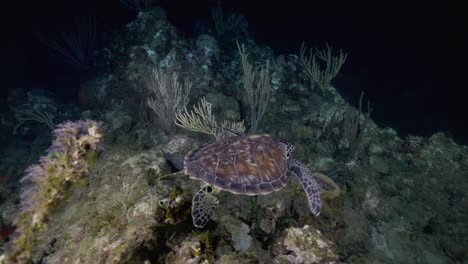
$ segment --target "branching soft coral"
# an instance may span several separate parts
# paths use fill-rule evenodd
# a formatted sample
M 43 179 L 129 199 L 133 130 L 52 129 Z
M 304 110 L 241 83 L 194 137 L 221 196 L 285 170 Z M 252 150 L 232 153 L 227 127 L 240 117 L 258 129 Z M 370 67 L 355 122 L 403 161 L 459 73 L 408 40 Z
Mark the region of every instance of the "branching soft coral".
M 57 126 L 53 133 L 54 139 L 47 155 L 40 158 L 39 164 L 30 166 L 26 171 L 26 175 L 22 180 L 25 184 L 21 196 L 21 206 L 20 211 L 14 221 L 17 228 L 7 253 L 7 262 L 18 263 L 26 263 L 30 260 L 33 247 L 36 243 L 37 232 L 45 229 L 52 212 L 66 195 L 71 185 L 82 183 L 86 178 L 90 165 L 96 158 L 97 151 L 100 147 L 102 139 L 101 124 L 91 120 L 86 121 L 66 122 Z

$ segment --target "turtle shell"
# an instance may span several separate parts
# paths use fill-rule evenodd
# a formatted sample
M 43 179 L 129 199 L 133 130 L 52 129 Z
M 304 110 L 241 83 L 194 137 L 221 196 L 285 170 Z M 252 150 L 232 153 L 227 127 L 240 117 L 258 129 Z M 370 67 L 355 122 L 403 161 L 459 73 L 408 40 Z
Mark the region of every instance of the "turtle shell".
M 198 147 L 186 156 L 184 162 L 185 173 L 190 176 L 201 180 L 223 190 L 238 194 L 252 195 L 267 194 L 280 189 L 285 186 L 287 182 L 288 162 L 286 157 L 276 141 L 269 135 L 247 135 L 237 136 Z

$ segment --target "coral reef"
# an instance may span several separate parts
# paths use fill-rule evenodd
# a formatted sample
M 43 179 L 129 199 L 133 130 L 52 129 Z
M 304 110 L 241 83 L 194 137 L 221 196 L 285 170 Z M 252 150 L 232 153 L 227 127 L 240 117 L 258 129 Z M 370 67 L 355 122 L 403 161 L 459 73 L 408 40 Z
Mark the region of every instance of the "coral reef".
M 256 44 L 249 34 L 243 17 L 234 14 L 229 16 L 216 9 L 215 29 L 198 28 L 195 39 L 183 37 L 158 9 L 149 9 L 139 14 L 137 18 L 119 31 L 106 36 L 108 42 L 97 53 L 97 78 L 82 85 L 79 102 L 90 109 L 82 114 L 106 122 L 105 149 L 97 159 L 96 153 L 102 140 L 99 123 L 91 121 L 70 122 L 57 127 L 49 154 L 28 169 L 18 214 L 10 185 L 0 183 L 0 258 L 0 262 L 71 263 L 410 263 L 465 263 L 467 259 L 468 229 L 466 173 L 468 169 L 468 148 L 458 145 L 442 133 L 427 137 L 410 136 L 401 139 L 394 129 L 378 127 L 360 107 L 352 108 L 329 82 L 321 89 L 311 89 L 308 75 L 301 66 L 300 56 L 289 54 L 276 55 L 270 48 Z M 213 137 L 189 132 L 178 127 L 166 131 L 154 119 L 145 101 L 151 94 L 142 80 L 155 67 L 189 78 L 193 86 L 187 99 L 192 106 L 203 97 L 207 98 L 214 116 L 232 122 L 248 120 L 249 107 L 243 86 L 242 67 L 235 41 L 244 43 L 252 63 L 269 61 L 271 93 L 257 131 L 278 138 L 288 138 L 296 144 L 295 158 L 304 162 L 321 180 L 323 206 L 319 217 L 312 216 L 299 181 L 293 176 L 282 190 L 266 195 L 250 197 L 223 192 L 219 193 L 220 203 L 211 221 L 202 229 L 194 228 L 190 216 L 192 196 L 200 187 L 200 181 L 191 179 L 176 170 L 181 165 L 172 162 L 203 144 L 213 142 Z M 2 151 L 2 169 L 8 167 L 8 171 L 0 176 L 0 181 L 11 180 L 20 166 L 12 166 L 9 159 L 28 156 L 26 151 L 17 151 L 15 155 Z
M 238 219 L 232 217 L 228 215 L 224 216 L 220 219 L 220 224 L 225 227 L 226 232 L 230 234 L 234 249 L 239 252 L 245 252 L 249 250 L 251 246 L 252 242 L 252 238 L 249 234 L 250 230 L 249 226 Z
M 14 221 L 16 228 L 15 234 L 11 243 L 11 248 L 7 253 L 7 260 L 16 263 L 26 263 L 32 256 L 32 251 L 38 238 L 38 233 L 46 228 L 48 222 L 59 203 L 67 197 L 71 185 L 86 185 L 86 175 L 89 170 L 89 166 L 96 161 L 96 157 L 102 138 L 101 125 L 95 121 L 87 120 L 86 121 L 68 122 L 58 125 L 54 132 L 54 140 L 46 156 L 41 157 L 39 164 L 28 167 L 26 176 L 21 180 L 26 183 L 22 191 L 21 198 L 21 209 Z
M 209 263 L 213 260 L 212 243 L 210 236 L 208 232 L 200 233 L 196 234 L 194 231 L 194 234 L 183 236 L 176 237 L 166 242 L 172 250 L 167 254 L 164 260 L 164 263 L 184 264 L 185 263 Z
M 282 235 L 273 246 L 273 253 L 276 255 L 275 260 L 278 262 L 311 264 L 314 263 L 339 263 L 339 259 L 334 247 L 333 242 L 329 241 L 323 236 L 319 230 L 315 230 L 310 226 L 306 225 L 302 228 L 289 228 L 284 231 Z

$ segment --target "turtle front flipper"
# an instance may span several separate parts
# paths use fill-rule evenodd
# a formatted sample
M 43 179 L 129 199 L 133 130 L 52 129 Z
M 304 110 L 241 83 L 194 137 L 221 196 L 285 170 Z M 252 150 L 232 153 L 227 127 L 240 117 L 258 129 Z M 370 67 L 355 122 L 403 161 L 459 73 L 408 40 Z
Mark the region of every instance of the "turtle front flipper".
M 219 203 L 218 199 L 210 193 L 212 190 L 210 186 L 205 186 L 199 190 L 194 196 L 192 202 L 192 212 L 193 223 L 195 227 L 199 228 L 203 228 L 208 222 L 213 215 L 216 208 Z
M 290 163 L 290 170 L 294 172 L 299 179 L 307 196 L 309 205 L 312 212 L 315 216 L 319 216 L 322 203 L 320 192 L 320 186 L 314 178 L 312 171 L 304 164 L 296 160 L 292 160 Z

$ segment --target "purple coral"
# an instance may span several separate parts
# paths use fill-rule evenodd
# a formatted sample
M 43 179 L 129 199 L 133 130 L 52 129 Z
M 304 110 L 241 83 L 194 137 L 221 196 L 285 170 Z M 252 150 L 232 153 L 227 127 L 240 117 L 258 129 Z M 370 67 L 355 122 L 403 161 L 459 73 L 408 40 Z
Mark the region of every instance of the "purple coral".
M 71 184 L 79 182 L 87 173 L 89 168 L 88 158 L 99 149 L 102 140 L 101 123 L 87 119 L 74 122 L 66 122 L 57 126 L 57 128 L 53 131 L 54 139 L 47 155 L 41 157 L 38 164 L 30 166 L 26 171 L 26 174 L 21 181 L 25 184 L 22 190 L 21 197 L 21 210 L 14 221 L 17 228 L 15 236 L 11 242 L 11 248 L 7 254 L 8 258 L 13 262 L 24 262 L 31 257 L 32 246 L 35 244 L 37 231 L 41 230 L 46 227 L 46 223 L 51 216 L 53 210 L 64 197 Z
M 83 158 L 86 153 L 90 151 L 95 151 L 99 148 L 102 135 L 100 131 L 101 123 L 91 120 L 80 120 L 74 122 L 68 121 L 58 125 L 53 132 L 54 139 L 51 146 L 48 150 L 48 155 L 40 157 L 39 164 L 33 165 L 27 168 L 26 175 L 20 180 L 27 185 L 23 188 L 21 196 L 21 203 L 23 207 L 28 204 L 36 204 L 37 202 L 31 200 L 32 196 L 36 196 L 38 189 L 43 182 L 48 180 L 52 176 L 50 171 L 59 172 L 66 172 L 66 168 L 62 167 L 58 167 L 58 161 L 65 155 L 69 155 L 71 159 L 70 166 L 70 173 L 88 172 L 88 166 L 86 162 Z
M 57 125 L 56 129 L 53 132 L 54 140 L 51 146 L 48 151 L 53 152 L 63 153 L 69 150 L 75 146 L 76 140 L 82 136 L 90 135 L 91 136 L 97 136 L 97 134 L 101 135 L 98 130 L 101 124 L 92 120 L 80 120 L 75 122 L 69 121 L 65 122 L 61 124 Z M 96 150 L 97 144 L 93 144 L 90 146 L 95 148 L 92 150 Z M 96 139 L 99 140 L 100 136 Z

